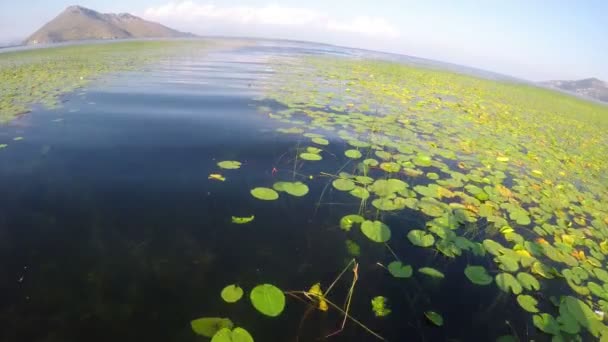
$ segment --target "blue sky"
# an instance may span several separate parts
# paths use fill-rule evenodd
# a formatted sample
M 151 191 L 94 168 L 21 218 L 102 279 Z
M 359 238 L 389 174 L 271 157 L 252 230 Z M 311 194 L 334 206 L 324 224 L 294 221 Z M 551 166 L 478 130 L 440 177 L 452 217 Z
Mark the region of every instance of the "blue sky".
M 97 0 L 81 0 L 80 5 L 104 12 L 129 12 L 179 29 L 201 34 L 274 37 L 309 40 L 393 52 L 471 66 L 531 80 L 566 79 L 598 77 L 608 81 L 608 0 L 561 1 L 535 0 L 440 1 L 378 0 L 374 1 L 334 0 L 283 1 L 245 0 L 210 1 L 202 0 L 131 0 L 120 2 Z M 38 0 L 10 1 L 0 0 L 0 41 L 23 39 L 74 1 L 61 0 Z

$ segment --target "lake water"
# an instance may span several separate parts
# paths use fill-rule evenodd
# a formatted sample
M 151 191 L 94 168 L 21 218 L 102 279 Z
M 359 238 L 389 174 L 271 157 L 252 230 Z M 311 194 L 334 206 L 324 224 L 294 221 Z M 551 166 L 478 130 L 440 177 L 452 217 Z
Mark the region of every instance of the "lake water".
M 51 110 L 39 108 L 0 129 L 0 142 L 11 142 L 0 154 L 0 341 L 205 341 L 191 331 L 190 320 L 207 316 L 229 317 L 238 325 L 247 328 L 257 341 L 317 341 L 340 327 L 342 317 L 335 312 L 307 311 L 307 305 L 288 296 L 285 312 L 278 318 L 263 317 L 244 299 L 235 304 L 225 304 L 219 296 L 222 287 L 235 282 L 248 291 L 259 283 L 272 283 L 284 290 L 306 290 L 314 283 L 330 284 L 350 258 L 345 247 L 345 235 L 337 224 L 342 216 L 356 211 L 359 205 L 326 188 L 328 181 L 312 168 L 306 168 L 311 193 L 301 198 L 284 196 L 278 201 L 267 202 L 254 199 L 249 192 L 254 187 L 291 179 L 299 138 L 275 132 L 279 124 L 257 109 L 261 105 L 277 108 L 273 102 L 259 102 L 272 78 L 275 60 L 307 55 L 330 55 L 348 58 L 363 58 L 366 53 L 332 47 L 267 41 L 168 59 L 140 71 L 108 76 L 64 97 L 64 107 Z M 405 237 L 408 226 L 425 223 L 419 213 L 406 211 L 385 220 L 399 238 L 391 246 L 415 268 L 431 265 L 443 271 L 447 278 L 441 281 L 418 276 L 401 283 L 385 272 L 378 272 L 376 262 L 389 256 L 387 249 L 361 237 L 349 237 L 367 250 L 359 259 L 359 280 L 355 289 L 350 313 L 388 341 L 487 341 L 515 332 L 540 341 L 548 337 L 529 331 L 529 316 L 523 313 L 515 301 L 495 287 L 473 287 L 462 272 L 468 257 L 446 262 L 412 247 Z M 327 340 L 342 341 L 378 341 L 350 321 L 343 332 Z M 384 318 L 375 318 L 370 308 L 370 298 L 379 295 L 389 297 L 392 313 Z M 349 271 L 333 291 L 337 304 L 342 304 L 353 277 Z M 431 309 L 441 312 L 447 323 L 439 329 L 424 319 L 424 311 Z M 217 161 L 238 160 L 244 163 L 240 170 L 218 170 Z M 231 224 L 231 217 L 256 215 L 254 221 L 245 225 Z M 225 182 L 208 179 L 209 174 L 220 172 L 227 178 Z M 342 146 L 329 146 L 330 151 L 342 155 Z

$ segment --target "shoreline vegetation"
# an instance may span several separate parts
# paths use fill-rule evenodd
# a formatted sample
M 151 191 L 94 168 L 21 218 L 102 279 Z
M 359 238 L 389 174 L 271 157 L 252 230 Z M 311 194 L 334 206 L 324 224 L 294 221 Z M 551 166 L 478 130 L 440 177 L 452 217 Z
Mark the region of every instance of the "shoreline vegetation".
M 172 55 L 178 55 L 188 49 L 197 49 L 211 45 L 206 40 L 159 40 L 157 41 L 122 41 L 109 43 L 73 45 L 41 48 L 19 51 L 0 52 L 0 124 L 8 122 L 20 115 L 30 112 L 32 105 L 40 104 L 48 108 L 61 106 L 61 96 L 77 89 L 102 76 L 110 73 L 136 70 L 148 64 Z

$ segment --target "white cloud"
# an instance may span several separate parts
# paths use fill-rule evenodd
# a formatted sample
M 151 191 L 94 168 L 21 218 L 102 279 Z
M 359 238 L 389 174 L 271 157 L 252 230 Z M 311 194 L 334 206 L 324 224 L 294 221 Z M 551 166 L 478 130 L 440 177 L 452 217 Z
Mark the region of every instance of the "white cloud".
M 312 9 L 297 7 L 286 7 L 275 5 L 268 5 L 260 7 L 236 6 L 217 6 L 211 3 L 200 3 L 188 0 L 189 1 L 172 2 L 159 6 L 146 9 L 144 13 L 145 18 L 156 21 L 176 23 L 181 22 L 192 28 L 196 28 L 196 24 L 200 23 L 201 27 L 210 20 L 224 24 L 237 24 L 243 27 L 252 26 L 262 26 L 305 30 L 310 29 L 317 31 L 325 31 L 333 33 L 342 33 L 362 35 L 372 37 L 395 38 L 399 36 L 398 30 L 382 17 L 361 16 L 345 19 L 334 18 L 326 13 Z M 247 32 L 241 34 L 246 36 Z

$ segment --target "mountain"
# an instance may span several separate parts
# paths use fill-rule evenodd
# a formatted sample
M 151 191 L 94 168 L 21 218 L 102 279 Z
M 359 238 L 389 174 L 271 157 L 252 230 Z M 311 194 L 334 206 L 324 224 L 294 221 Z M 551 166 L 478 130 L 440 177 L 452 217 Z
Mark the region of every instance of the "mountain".
M 569 81 L 549 81 L 541 83 L 543 85 L 559 89 L 582 96 L 608 103 L 608 84 L 596 78 L 590 78 L 586 79 Z
M 187 37 L 194 37 L 194 35 L 175 30 L 154 22 L 147 21 L 127 13 L 115 14 L 104 14 L 79 6 L 69 6 L 54 19 L 47 23 L 25 40 L 25 44 L 41 44 L 80 40 L 116 39 L 135 38 L 164 38 Z

